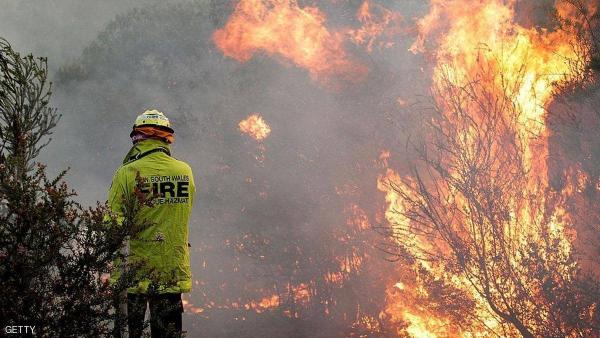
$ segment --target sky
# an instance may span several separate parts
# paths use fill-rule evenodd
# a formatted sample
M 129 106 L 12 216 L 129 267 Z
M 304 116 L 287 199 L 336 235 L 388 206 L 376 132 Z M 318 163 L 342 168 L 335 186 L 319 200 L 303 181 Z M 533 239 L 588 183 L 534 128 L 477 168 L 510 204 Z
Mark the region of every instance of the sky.
M 15 50 L 49 58 L 51 71 L 55 71 L 60 65 L 78 58 L 85 46 L 94 40 L 100 30 L 111 20 L 116 16 L 136 7 L 156 3 L 162 3 L 166 1 L 154 0 L 5 0 L 0 0 L 0 35 L 9 41 Z

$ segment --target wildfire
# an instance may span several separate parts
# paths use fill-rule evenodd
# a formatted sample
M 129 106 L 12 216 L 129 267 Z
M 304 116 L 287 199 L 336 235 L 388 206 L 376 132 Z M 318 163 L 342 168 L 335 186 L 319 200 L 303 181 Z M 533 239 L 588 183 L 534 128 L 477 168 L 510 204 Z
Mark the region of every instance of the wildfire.
M 240 62 L 247 62 L 258 51 L 290 61 L 296 65 L 307 70 L 313 78 L 326 83 L 335 78 L 340 78 L 350 82 L 358 82 L 364 78 L 368 70 L 364 65 L 350 59 L 343 45 L 345 38 L 343 32 L 330 31 L 325 25 L 326 17 L 324 13 L 316 7 L 301 7 L 296 0 L 240 0 L 236 6 L 234 12 L 224 27 L 214 33 L 213 40 L 226 56 L 230 57 Z
M 513 22 L 514 14 L 513 7 L 514 1 L 491 0 L 474 3 L 470 1 L 457 1 L 433 0 L 430 14 L 419 21 L 419 37 L 411 49 L 415 52 L 427 52 L 426 42 L 433 39 L 437 44 L 435 51 L 438 64 L 434 71 L 434 82 L 438 84 L 446 80 L 458 85 L 466 85 L 467 81 L 480 77 L 489 76 L 487 86 L 492 90 L 500 90 L 507 82 L 517 86 L 515 101 L 522 113 L 519 117 L 523 135 L 530 135 L 534 138 L 540 136 L 545 130 L 544 116 L 546 107 L 553 95 L 553 83 L 565 79 L 573 70 L 565 60 L 575 60 L 579 58 L 572 47 L 573 36 L 564 31 L 547 32 L 543 30 L 524 28 Z M 480 73 L 483 64 L 491 68 L 484 74 Z M 445 34 L 439 34 L 439 30 L 444 30 Z M 436 34 L 442 38 L 435 39 Z
M 385 167 L 388 167 L 388 161 L 391 155 L 390 151 L 388 150 L 382 150 L 379 156 L 379 160 L 381 164 Z
M 514 13 L 513 9 L 514 1 L 491 0 L 478 2 L 433 0 L 430 14 L 419 21 L 420 35 L 412 50 L 424 51 L 427 38 L 433 38 L 435 32 L 443 28 L 446 32 L 438 39 L 436 51 L 437 65 L 434 70 L 434 84 L 439 87 L 450 85 L 459 88 L 469 86 L 472 80 L 482 84 L 482 89 L 474 89 L 475 94 L 503 96 L 509 90 L 516 95 L 513 99 L 514 109 L 499 107 L 507 120 L 516 118 L 516 142 L 522 142 L 524 154 L 521 165 L 532 172 L 526 187 L 532 194 L 540 194 L 547 186 L 547 170 L 545 161 L 548 153 L 545 119 L 546 109 L 554 94 L 553 84 L 569 77 L 571 73 L 577 72 L 567 60 L 576 60 L 580 58 L 572 46 L 574 39 L 567 31 L 559 30 L 552 32 L 535 29 L 526 29 L 513 22 Z M 461 97 L 462 93 L 440 93 L 436 98 L 451 120 L 456 118 L 445 94 Z M 469 115 L 478 121 L 485 120 L 490 112 L 470 106 Z M 518 210 L 533 220 L 544 211 L 525 208 Z M 466 141 L 465 147 L 473 146 L 475 136 L 466 131 L 462 136 Z M 442 27 L 442 23 L 447 23 L 448 27 Z
M 267 138 L 271 131 L 270 127 L 259 114 L 254 114 L 239 122 L 239 128 L 241 132 L 249 135 L 256 140 L 261 141 Z
M 396 336 L 423 337 L 443 337 L 460 336 L 461 330 L 456 326 L 452 322 L 449 318 L 444 318 L 428 310 L 422 305 L 422 297 L 419 295 L 420 289 L 414 286 L 410 287 L 401 282 L 397 282 L 394 286 L 388 287 L 386 299 L 388 303 L 388 307 L 382 312 L 381 316 L 394 325 L 394 328 Z
M 542 248 L 549 237 L 554 241 L 543 258 L 546 264 L 553 264 L 563 279 L 572 279 L 572 263 L 562 263 L 571 251 L 572 230 L 567 226 L 564 208 L 545 199 L 548 184 L 546 159 L 548 155 L 547 132 L 545 122 L 547 108 L 553 99 L 555 84 L 579 72 L 573 65 L 582 64 L 565 61 L 581 59 L 572 46 L 575 37 L 567 30 L 548 31 L 534 28 L 525 28 L 514 22 L 514 1 L 489 0 L 485 1 L 460 1 L 432 0 L 429 14 L 418 21 L 419 36 L 411 51 L 431 53 L 437 62 L 433 70 L 433 93 L 442 115 L 441 122 L 433 121 L 436 128 L 451 135 L 464 153 L 461 164 L 437 154 L 449 181 L 419 183 L 433 185 L 437 196 L 418 195 L 422 188 L 409 177 L 402 177 L 390 169 L 378 179 L 378 188 L 386 194 L 387 209 L 385 215 L 399 242 L 414 257 L 424 259 L 416 265 L 439 279 L 449 281 L 452 286 L 469 294 L 479 317 L 486 325 L 485 331 L 498 327 L 499 322 L 477 290 L 460 274 L 449 278 L 445 264 L 429 257 L 448 254 L 452 248 L 444 241 L 484 243 L 484 247 L 493 248 L 499 235 L 516 241 L 509 246 L 524 253 L 533 240 Z M 482 146 L 485 141 L 491 156 L 497 156 L 474 183 L 491 186 L 515 172 L 523 172 L 525 177 L 515 180 L 504 205 L 508 221 L 481 225 L 482 229 L 498 226 L 500 233 L 472 233 L 478 226 L 473 219 L 476 206 L 452 182 L 460 182 L 463 164 L 467 168 L 478 164 L 477 152 Z M 444 327 L 447 320 L 426 310 L 416 311 L 417 307 L 397 297 L 389 297 L 386 314 L 409 323 L 407 332 L 414 336 L 435 336 L 437 327 Z M 441 239 L 414 220 L 421 208 L 427 208 L 429 203 L 438 203 L 442 214 L 434 217 L 449 219 L 449 231 L 458 237 Z M 504 264 L 526 275 L 522 255 L 513 255 Z M 540 316 L 547 316 L 550 310 L 540 307 L 533 301 L 519 305 L 531 312 L 547 311 Z M 498 288 L 513 292 L 517 286 L 507 285 Z M 499 258 L 493 256 L 487 264 L 495 267 Z M 477 130 L 491 125 L 495 130 Z M 404 286 L 402 292 L 415 292 Z M 490 125 L 491 118 L 501 122 Z M 496 139 L 487 139 L 488 135 L 494 135 Z M 468 332 L 478 332 L 475 327 Z M 514 151 L 502 149 L 514 147 Z M 482 176 L 491 173 L 494 177 Z M 506 172 L 505 176 L 496 173 Z
M 184 308 L 187 312 L 190 312 L 195 314 L 199 314 L 204 312 L 204 310 L 203 308 L 194 306 L 190 301 L 186 299 L 182 299 L 182 304 Z
M 279 306 L 280 304 L 280 300 L 278 295 L 273 295 L 265 297 L 258 301 L 253 301 L 246 305 L 247 310 L 248 309 L 254 309 L 257 313 L 261 313 L 269 309 L 275 308 Z
M 506 296 L 525 288 L 530 294 L 516 305 L 540 320 L 537 325 L 554 314 L 541 295 L 545 286 L 530 278 L 529 269 L 536 265 L 554 269 L 562 279 L 546 281 L 560 287 L 562 281 L 573 279 L 575 264 L 568 260 L 576 234 L 571 227 L 568 213 L 560 198 L 550 198 L 546 159 L 549 153 L 546 112 L 555 95 L 555 85 L 577 75 L 581 57 L 573 47 L 576 36 L 567 29 L 550 30 L 524 27 L 515 22 L 515 0 L 431 0 L 429 14 L 417 21 L 418 38 L 410 50 L 415 53 L 426 53 L 433 58 L 432 91 L 440 117 L 428 120 L 439 133 L 455 141 L 463 152 L 450 154 L 427 153 L 446 176 L 447 182 L 434 175 L 424 178 L 400 174 L 389 167 L 390 150 L 382 150 L 375 164 L 386 172 L 377 179 L 377 188 L 385 194 L 386 207 L 374 221 L 387 221 L 397 245 L 403 249 L 408 267 L 394 280 L 387 280 L 386 304 L 378 319 L 368 315 L 357 315 L 356 326 L 374 330 L 383 330 L 380 319 L 392 324 L 395 335 L 421 337 L 516 335 L 519 331 L 506 323 L 499 310 L 491 307 L 489 298 Z M 260 52 L 307 70 L 313 79 L 328 84 L 334 77 L 357 83 L 367 75 L 367 68 L 349 55 L 344 45 L 349 41 L 371 53 L 376 47 L 385 48 L 394 44 L 384 39 L 401 31 L 401 16 L 369 0 L 365 0 L 356 13 L 360 28 L 328 28 L 326 15 L 317 7 L 299 4 L 297 0 L 240 0 L 225 26 L 213 34 L 214 42 L 226 56 L 244 63 Z M 339 271 L 326 270 L 321 277 L 331 286 L 341 286 L 349 277 L 367 266 L 368 256 L 352 253 L 338 258 Z M 287 304 L 286 295 L 264 292 L 256 299 L 238 307 L 260 313 Z M 272 130 L 259 114 L 254 114 L 239 123 L 240 131 L 259 141 L 266 139 Z M 355 233 L 373 229 L 367 212 L 351 202 L 346 209 L 348 226 Z M 307 306 L 316 294 L 312 282 L 286 286 L 295 304 Z M 447 232 L 439 235 L 435 226 L 427 228 L 418 213 L 436 203 L 431 216 L 446 222 Z M 582 190 L 588 178 L 574 170 L 567 180 L 566 194 Z M 469 318 L 458 318 L 439 306 L 449 295 Z M 339 196 L 359 196 L 358 186 L 349 184 L 335 189 Z M 496 284 L 491 292 L 473 282 L 482 275 Z M 484 203 L 497 206 L 492 217 L 482 216 L 477 208 Z M 495 273 L 503 269 L 514 270 L 517 281 Z M 528 260 L 529 247 L 540 248 L 541 255 Z M 338 238 L 341 243 L 352 243 L 352 234 L 342 233 Z M 504 245 L 508 248 L 506 257 L 493 251 Z M 490 265 L 485 275 L 471 266 Z M 557 11 L 573 17 L 569 7 L 558 7 Z M 408 99 L 398 97 L 398 107 L 408 107 Z M 419 195 L 425 188 L 434 186 L 434 194 Z M 485 249 L 483 254 L 472 248 L 477 244 Z M 590 2 L 589 12 L 597 11 L 597 5 Z M 298 314 L 287 310 L 286 315 L 298 318 Z M 439 140 L 432 136 L 427 147 Z M 459 249 L 451 246 L 468 243 Z M 449 256 L 449 264 L 441 256 Z M 461 180 L 466 171 L 468 180 Z
M 365 0 L 359 8 L 356 15 L 357 19 L 361 22 L 362 26 L 358 29 L 349 31 L 350 39 L 357 44 L 365 46 L 367 52 L 371 53 L 376 43 L 379 48 L 388 48 L 394 45 L 390 38 L 404 31 L 402 24 L 403 19 L 401 15 L 377 4 L 372 4 L 370 0 Z M 383 35 L 389 38 L 381 42 L 377 40 Z
M 372 53 L 375 47 L 382 49 L 394 46 L 393 38 L 400 34 L 407 32 L 401 15 L 369 0 L 365 0 L 357 10 L 356 19 L 362 24 L 357 28 L 342 27 L 334 29 L 326 27 L 327 17 L 319 8 L 312 6 L 300 6 L 297 0 L 240 0 L 225 26 L 214 33 L 213 40 L 223 54 L 240 62 L 248 62 L 258 51 L 308 70 L 312 78 L 326 84 L 331 84 L 337 87 L 345 82 L 357 83 L 365 79 L 369 71 L 367 67 L 349 54 L 345 47 L 346 42 L 364 47 L 368 53 Z
M 352 226 L 363 231 L 371 228 L 371 224 L 365 211 L 355 204 L 351 204 L 345 211 L 350 214 L 347 220 L 347 225 Z

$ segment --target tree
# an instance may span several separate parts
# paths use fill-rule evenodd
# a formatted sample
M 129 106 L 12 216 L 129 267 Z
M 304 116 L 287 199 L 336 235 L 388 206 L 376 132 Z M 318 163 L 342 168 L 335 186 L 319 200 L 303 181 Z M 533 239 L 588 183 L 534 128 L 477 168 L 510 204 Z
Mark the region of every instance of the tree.
M 435 137 L 419 150 L 419 161 L 413 164 L 411 178 L 389 183 L 402 202 L 395 211 L 401 216 L 390 228 L 390 234 L 397 238 L 402 254 L 447 270 L 463 279 L 464 287 L 485 301 L 493 317 L 515 329 L 524 337 L 586 334 L 599 327 L 598 319 L 584 315 L 597 300 L 593 292 L 599 288 L 596 282 L 591 289 L 584 289 L 574 279 L 577 275 L 575 258 L 561 229 L 556 230 L 557 222 L 540 194 L 552 194 L 539 187 L 531 188 L 531 169 L 524 164 L 525 143 L 517 128 L 519 112 L 515 110 L 510 95 L 500 97 L 483 89 L 475 79 L 466 87 L 460 88 L 448 81 L 444 82 L 441 95 L 451 107 L 453 120 L 440 107 L 436 108 L 434 120 L 427 127 Z M 484 110 L 471 115 L 474 106 Z M 485 100 L 493 96 L 496 100 Z M 407 242 L 406 237 L 415 239 Z
M 483 323 L 498 322 L 497 327 L 487 326 L 482 329 L 504 336 L 536 337 L 587 336 L 600 330 L 600 318 L 594 310 L 599 301 L 600 281 L 581 272 L 570 236 L 574 226 L 570 218 L 561 212 L 564 208 L 560 193 L 551 189 L 546 183 L 544 151 L 533 151 L 544 146 L 543 136 L 535 132 L 537 122 L 531 123 L 523 106 L 517 99 L 528 69 L 525 65 L 515 74 L 505 74 L 501 65 L 502 56 L 494 59 L 495 51 L 481 50 L 476 71 L 462 75 L 452 63 L 441 68 L 432 90 L 433 100 L 421 121 L 427 135 L 424 141 L 413 144 L 416 154 L 409 174 L 402 177 L 390 172 L 382 182 L 392 201 L 387 217 L 391 222 L 386 233 L 396 240 L 392 254 L 436 277 L 431 281 L 423 281 L 426 289 L 432 288 L 427 283 L 442 282 L 466 292 L 477 306 L 463 316 L 473 316 Z M 453 299 L 431 293 L 431 302 L 451 309 Z M 578 79 L 568 79 L 570 88 Z M 568 86 L 556 85 L 561 90 Z M 580 80 L 590 81 L 584 75 Z
M 579 86 L 597 83 L 598 75 L 600 71 L 600 33 L 600 13 L 590 0 L 562 0 L 558 3 L 571 11 L 570 15 L 565 16 L 558 13 L 555 14 L 555 18 L 558 28 L 563 30 L 575 32 L 577 39 L 573 46 L 579 56 L 577 59 L 585 64 L 584 67 L 577 65 L 577 60 L 570 60 L 573 64 L 574 69 L 580 68 L 579 77 L 575 76 L 576 82 Z M 595 74 L 589 73 L 590 70 L 598 73 Z
M 113 308 L 114 296 L 124 289 L 131 274 L 125 274 L 121 282 L 111 286 L 101 281 L 100 274 L 110 270 L 111 262 L 119 256 L 119 249 L 130 232 L 127 221 L 119 225 L 102 204 L 93 208 L 84 208 L 72 199 L 76 195 L 63 180 L 66 171 L 51 179 L 46 176 L 44 165 L 33 161 L 49 141 L 48 137 L 60 119 L 56 109 L 50 107 L 51 87 L 47 80 L 47 60 L 43 58 L 36 59 L 31 55 L 23 57 L 12 49 L 5 39 L 0 40 L 0 283 L 0 323 L 3 328 L 8 325 L 22 325 L 35 326 L 35 334 L 39 337 L 102 336 L 110 333 L 117 317 Z

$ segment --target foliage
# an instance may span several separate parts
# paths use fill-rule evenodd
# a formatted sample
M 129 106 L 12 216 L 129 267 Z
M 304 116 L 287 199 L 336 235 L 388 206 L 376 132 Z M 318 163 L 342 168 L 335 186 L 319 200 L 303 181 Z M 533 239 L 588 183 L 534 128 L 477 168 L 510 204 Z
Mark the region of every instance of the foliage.
M 595 71 L 600 72 L 600 56 L 594 56 L 596 57 L 592 57 L 590 64 L 590 68 Z
M 9 325 L 24 325 L 35 326 L 35 334 L 39 337 L 99 336 L 109 334 L 116 316 L 113 308 L 114 296 L 123 290 L 131 277 L 127 274 L 112 287 L 100 279 L 102 272 L 109 272 L 112 261 L 116 258 L 125 238 L 129 235 L 127 221 L 119 226 L 113 218 L 106 217 L 109 213 L 105 205 L 85 209 L 72 199 L 76 194 L 64 183 L 65 170 L 53 179 L 47 177 L 44 165 L 34 162 L 35 158 L 49 141 L 45 141 L 58 121 L 57 111 L 49 106 L 51 84 L 47 83 L 47 64 L 45 58 L 35 59 L 30 55 L 23 57 L 12 49 L 6 40 L 0 39 L 0 270 L 0 323 L 2 327 Z
M 600 69 L 600 27 L 600 9 L 590 0 L 561 0 L 556 3 L 569 10 L 566 14 L 555 13 L 554 17 L 557 24 L 557 29 L 573 32 L 576 37 L 576 41 L 572 41 L 572 48 L 577 54 L 577 59 L 573 60 L 565 60 L 571 64 L 573 73 L 571 81 L 567 81 L 566 85 L 572 84 L 577 88 L 584 86 L 598 86 L 598 73 Z M 561 85 L 560 90 L 564 93 L 566 88 Z M 593 14 L 589 11 L 596 10 Z M 584 64 L 583 68 L 580 63 Z

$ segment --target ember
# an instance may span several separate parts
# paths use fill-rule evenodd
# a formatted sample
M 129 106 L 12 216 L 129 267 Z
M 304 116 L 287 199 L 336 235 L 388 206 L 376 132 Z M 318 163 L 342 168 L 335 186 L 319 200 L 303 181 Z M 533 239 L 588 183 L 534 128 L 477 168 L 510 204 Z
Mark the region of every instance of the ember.
M 239 128 L 241 132 L 249 135 L 257 141 L 261 141 L 267 138 L 271 131 L 270 127 L 259 114 L 253 114 L 246 119 L 239 122 Z

